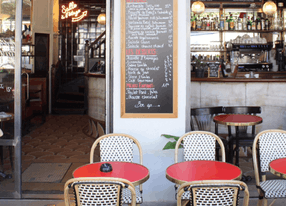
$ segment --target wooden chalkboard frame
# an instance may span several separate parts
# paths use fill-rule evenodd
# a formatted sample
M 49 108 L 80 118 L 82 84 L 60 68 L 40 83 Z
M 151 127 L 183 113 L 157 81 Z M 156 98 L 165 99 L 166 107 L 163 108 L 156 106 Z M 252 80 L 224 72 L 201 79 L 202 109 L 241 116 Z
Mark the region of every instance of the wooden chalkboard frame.
M 126 113 L 126 98 L 125 96 L 126 92 L 126 86 L 125 82 L 126 74 L 126 67 L 125 63 L 126 57 L 126 35 L 125 30 L 126 32 L 126 26 L 125 22 L 126 18 L 126 0 L 121 0 L 121 118 L 178 118 L 178 0 L 173 0 L 173 106 L 172 104 L 173 109 L 173 113 Z

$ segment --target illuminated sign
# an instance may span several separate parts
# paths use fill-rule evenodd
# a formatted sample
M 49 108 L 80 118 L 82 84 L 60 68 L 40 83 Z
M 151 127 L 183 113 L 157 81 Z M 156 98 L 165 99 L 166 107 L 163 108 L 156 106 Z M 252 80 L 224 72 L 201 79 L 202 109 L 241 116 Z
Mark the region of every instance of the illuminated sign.
M 61 19 L 66 19 L 70 17 L 72 17 L 72 22 L 77 22 L 81 20 L 85 17 L 87 16 L 87 11 L 82 11 L 82 10 L 77 8 L 77 4 L 73 3 L 75 2 L 70 2 L 68 7 L 67 7 L 64 5 L 62 5 L 62 12 Z

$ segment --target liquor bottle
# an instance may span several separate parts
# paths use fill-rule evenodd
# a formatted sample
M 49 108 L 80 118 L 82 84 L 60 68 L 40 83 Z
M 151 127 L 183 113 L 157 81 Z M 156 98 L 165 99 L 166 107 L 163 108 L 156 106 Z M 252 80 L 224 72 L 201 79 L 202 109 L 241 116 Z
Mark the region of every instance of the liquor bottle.
M 192 30 L 196 30 L 196 19 L 195 14 L 193 17 L 192 15 L 191 22 L 191 26 Z
M 242 19 L 240 18 L 238 18 L 237 29 L 238 30 L 242 30 L 243 28 L 242 23 Z
M 265 18 L 264 20 L 263 16 L 261 16 L 261 30 L 265 30 Z
M 207 17 L 205 21 L 206 25 L 206 30 L 210 30 L 210 19 L 208 14 Z
M 254 14 L 252 21 L 252 30 L 256 30 L 257 29 L 256 26 L 256 16 Z
M 220 23 L 220 30 L 224 30 L 224 21 L 223 14 L 221 14 Z
M 224 30 L 228 30 L 229 28 L 229 21 L 227 16 L 224 23 Z
M 234 24 L 235 24 L 232 14 L 230 12 L 229 25 L 229 30 L 234 30 L 235 26 Z
M 278 30 L 278 20 L 277 16 L 275 16 L 273 22 L 273 28 L 274 30 Z
M 196 27 L 197 29 L 195 30 L 202 30 L 202 23 L 200 17 L 200 16 L 199 14 L 196 22 Z
M 247 23 L 246 14 L 244 14 L 242 21 L 242 28 L 243 30 L 247 30 Z
M 202 30 L 206 30 L 206 19 L 204 18 L 202 18 Z
M 211 15 L 210 22 L 210 30 L 212 30 L 212 31 L 216 29 L 214 29 L 215 27 L 214 22 L 215 20 L 213 16 L 214 15 Z
M 251 21 L 249 16 L 248 15 L 247 26 L 247 30 L 251 30 L 252 26 Z
M 235 17 L 234 24 L 234 25 L 235 28 L 233 29 L 238 30 L 238 17 Z
M 265 30 L 269 30 L 270 26 L 270 23 L 267 15 L 266 14 L 265 23 Z
M 219 21 L 217 16 L 216 15 L 214 22 L 214 30 L 219 30 Z
M 257 30 L 261 30 L 261 21 L 259 13 L 257 17 L 256 26 Z

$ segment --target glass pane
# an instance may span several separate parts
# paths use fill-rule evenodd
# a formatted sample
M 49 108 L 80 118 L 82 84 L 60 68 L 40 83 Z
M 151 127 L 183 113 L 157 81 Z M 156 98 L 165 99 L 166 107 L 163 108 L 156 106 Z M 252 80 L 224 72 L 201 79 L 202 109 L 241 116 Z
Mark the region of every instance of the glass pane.
M 1 1 L 0 26 L 0 91 L 0 124 L 3 134 L 0 132 L 1 139 L 14 139 L 14 123 L 13 119 L 14 113 L 14 80 L 15 58 L 15 7 L 15 1 Z M 0 174 L 1 178 L 0 191 L 1 199 L 7 196 L 11 196 L 8 194 L 14 192 L 14 175 L 12 169 L 11 161 L 13 162 L 12 154 L 13 148 L 12 146 L 3 146 L 3 144 L 0 144 L 1 171 Z
M 19 42 L 20 40 L 15 41 L 16 15 L 16 4 L 19 4 L 19 1 L 13 0 L 0 0 L 0 128 L 1 126 L 0 136 L 0 198 L 20 198 L 20 176 L 21 174 L 19 162 L 21 146 L 15 142 L 16 136 L 19 140 L 20 128 L 19 116 L 23 115 L 19 113 L 19 108 L 15 108 L 14 103 L 15 101 L 20 102 L 20 91 L 22 94 L 22 104 L 16 104 L 23 107 L 25 104 L 27 84 L 26 83 L 26 75 L 23 75 L 22 81 L 22 90 L 18 90 L 14 88 L 15 80 L 16 79 L 20 79 L 20 73 L 17 78 L 15 76 L 16 60 L 15 56 L 16 54 L 16 46 L 15 42 Z M 31 36 L 30 27 L 30 12 L 31 0 L 23 0 L 23 16 L 22 37 L 23 45 L 28 44 Z M 31 65 L 31 61 L 28 57 L 30 54 L 29 45 L 27 48 L 23 47 L 22 52 L 23 56 L 22 63 L 22 73 L 30 73 L 32 69 Z M 18 121 L 15 124 L 15 116 L 17 116 Z M 17 50 L 20 54 L 22 50 Z M 14 128 L 16 124 L 18 128 Z

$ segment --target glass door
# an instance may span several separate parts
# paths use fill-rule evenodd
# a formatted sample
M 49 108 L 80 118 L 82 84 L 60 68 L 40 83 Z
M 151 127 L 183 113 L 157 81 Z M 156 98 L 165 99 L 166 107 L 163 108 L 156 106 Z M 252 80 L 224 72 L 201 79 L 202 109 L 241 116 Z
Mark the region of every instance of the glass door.
M 21 198 L 21 124 L 22 108 L 25 103 L 25 95 L 22 96 L 22 91 L 26 91 L 27 85 L 23 82 L 21 77 L 22 73 L 21 65 L 22 51 L 22 10 L 23 2 L 19 0 L 0 0 L 0 130 L 0 198 Z M 24 5 L 30 5 L 30 0 L 24 0 Z

